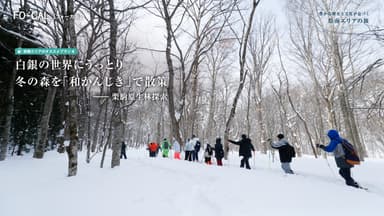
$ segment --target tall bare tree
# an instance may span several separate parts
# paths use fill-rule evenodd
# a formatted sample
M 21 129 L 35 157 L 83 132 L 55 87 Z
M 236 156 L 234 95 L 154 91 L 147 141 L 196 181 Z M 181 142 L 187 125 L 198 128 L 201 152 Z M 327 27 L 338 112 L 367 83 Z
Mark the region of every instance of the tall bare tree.
M 268 146 L 266 141 L 267 139 L 267 133 L 265 123 L 263 117 L 263 92 L 266 76 L 269 71 L 269 64 L 271 60 L 276 43 L 276 39 L 277 35 L 274 31 L 274 24 L 273 17 L 267 16 L 264 18 L 260 17 L 260 20 L 257 22 L 256 27 L 252 32 L 248 47 L 250 56 L 249 62 L 250 78 L 251 85 L 249 87 L 253 89 L 255 105 L 255 110 L 259 129 L 258 142 L 262 147 L 262 152 L 266 153 Z
M 78 114 L 78 92 L 75 86 L 72 86 L 67 89 L 68 95 L 68 110 L 68 118 L 66 122 L 67 126 L 65 128 L 69 134 L 69 145 L 65 147 L 68 157 L 68 176 L 76 176 L 77 172 L 78 158 L 78 124 L 77 120 Z M 77 39 L 75 27 L 75 15 L 74 0 L 67 0 L 65 1 L 61 1 L 61 7 L 62 13 L 64 17 L 63 24 L 63 48 L 73 48 L 77 47 Z M 76 71 L 73 66 L 67 72 L 68 77 L 76 77 L 77 75 Z M 74 62 L 75 58 L 73 55 L 68 57 Z
M 173 137 L 182 145 L 184 143 L 181 137 L 180 130 L 180 111 L 178 114 L 176 111 L 174 92 L 174 85 L 175 73 L 173 56 L 172 51 L 172 43 L 175 36 L 175 31 L 173 23 L 175 16 L 179 11 L 182 5 L 183 1 L 179 0 L 173 5 L 170 0 L 161 0 L 161 2 L 157 2 L 155 3 L 161 15 L 160 16 L 165 23 L 166 29 L 166 48 L 165 52 L 168 71 L 168 85 L 167 89 L 168 99 L 168 105 L 169 115 L 171 122 L 171 129 Z
M 229 145 L 228 141 L 231 125 L 236 112 L 236 107 L 242 91 L 244 87 L 247 75 L 246 64 L 247 59 L 248 41 L 250 33 L 251 33 L 254 16 L 256 9 L 260 2 L 260 0 L 253 0 L 250 13 L 247 21 L 243 21 L 243 26 L 242 31 L 240 36 L 236 35 L 239 45 L 239 83 L 231 108 L 230 112 L 225 125 L 224 138 L 224 145 L 225 159 L 229 158 L 228 157 Z M 241 12 L 239 9 L 240 16 L 242 16 Z

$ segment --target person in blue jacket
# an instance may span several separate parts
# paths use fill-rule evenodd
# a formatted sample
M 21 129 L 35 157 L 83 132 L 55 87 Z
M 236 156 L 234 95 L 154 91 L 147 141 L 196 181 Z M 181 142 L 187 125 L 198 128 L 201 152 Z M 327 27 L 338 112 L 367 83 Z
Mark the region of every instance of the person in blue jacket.
M 317 147 L 327 152 L 333 152 L 335 158 L 336 164 L 339 169 L 339 174 L 344 178 L 347 185 L 350 186 L 358 188 L 360 187 L 358 183 L 351 177 L 351 168 L 354 166 L 348 163 L 347 164 L 345 157 L 345 153 L 342 144 L 343 139 L 339 134 L 337 130 L 332 129 L 328 131 L 328 136 L 330 140 L 330 143 L 326 146 L 318 144 L 316 144 Z

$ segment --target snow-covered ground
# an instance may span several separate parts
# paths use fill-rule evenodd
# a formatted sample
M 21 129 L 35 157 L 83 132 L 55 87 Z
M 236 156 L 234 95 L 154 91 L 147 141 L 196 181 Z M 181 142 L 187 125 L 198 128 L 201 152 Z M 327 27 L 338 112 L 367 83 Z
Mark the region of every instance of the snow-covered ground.
M 358 216 L 365 215 L 374 216 L 383 214 L 384 206 L 384 160 L 368 160 L 361 165 L 353 169 L 353 176 L 361 184 L 369 188 L 370 192 L 345 186 L 336 169 L 333 158 L 329 158 L 329 168 L 326 160 L 309 157 L 296 158 L 292 166 L 298 175 L 284 175 L 280 169 L 280 163 L 276 160 L 273 164 L 267 155 L 258 154 L 255 160 L 251 159 L 252 170 L 240 169 L 237 153 L 232 153 L 229 160 L 224 162 L 224 167 L 160 158 L 149 158 L 145 150 L 127 150 L 128 160 L 121 160 L 121 166 L 113 169 L 109 168 L 110 158 L 107 158 L 104 170 L 99 168 L 100 159 L 97 155 L 90 164 L 86 164 L 83 152 L 79 156 L 79 168 L 77 177 L 66 178 L 67 155 L 49 151 L 42 160 L 31 159 L 31 154 L 23 157 L 10 157 L 0 165 L 0 216 L 129 216 L 141 215 L 210 216 L 249 216 L 253 215 L 266 216 L 293 216 L 339 215 Z

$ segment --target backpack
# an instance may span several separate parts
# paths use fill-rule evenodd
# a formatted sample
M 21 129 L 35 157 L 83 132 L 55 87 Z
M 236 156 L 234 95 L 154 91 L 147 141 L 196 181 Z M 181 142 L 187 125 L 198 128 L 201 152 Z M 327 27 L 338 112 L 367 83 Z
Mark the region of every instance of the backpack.
M 163 148 L 166 149 L 170 148 L 169 147 L 169 145 L 168 141 L 165 141 L 163 144 Z
M 291 144 L 286 141 L 285 142 L 287 146 L 287 151 L 290 157 L 292 158 L 296 157 L 296 154 L 295 149 Z
M 296 157 L 296 155 L 295 148 L 289 144 L 288 145 L 289 153 L 292 158 Z
M 211 157 L 213 153 L 212 146 L 211 148 L 210 146 L 206 148 L 205 153 L 205 157 Z
M 358 155 L 356 150 L 355 150 L 354 146 L 345 139 L 343 139 L 341 143 L 345 154 L 345 158 L 347 163 L 351 165 L 359 165 L 360 163 L 360 159 Z

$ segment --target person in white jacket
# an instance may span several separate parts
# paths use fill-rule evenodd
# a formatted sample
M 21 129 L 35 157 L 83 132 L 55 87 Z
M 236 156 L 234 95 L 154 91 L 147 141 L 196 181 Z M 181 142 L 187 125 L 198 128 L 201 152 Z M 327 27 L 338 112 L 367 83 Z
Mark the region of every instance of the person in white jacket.
M 194 151 L 194 145 L 193 140 L 188 139 L 185 146 L 185 160 L 192 161 L 192 155 Z
M 178 160 L 182 159 L 180 157 L 181 148 L 179 143 L 175 138 L 172 146 L 172 147 L 174 151 L 174 159 L 178 159 Z

